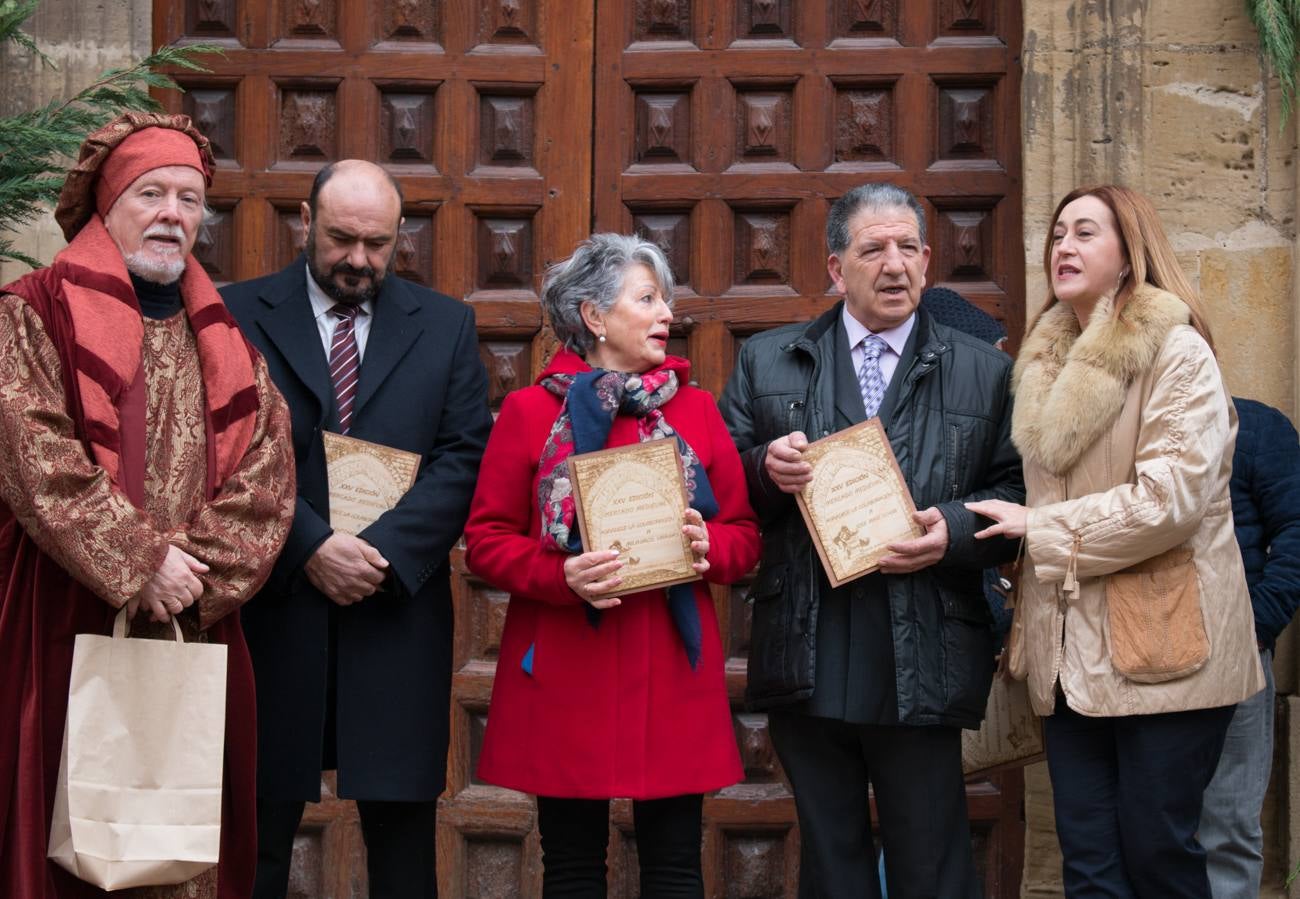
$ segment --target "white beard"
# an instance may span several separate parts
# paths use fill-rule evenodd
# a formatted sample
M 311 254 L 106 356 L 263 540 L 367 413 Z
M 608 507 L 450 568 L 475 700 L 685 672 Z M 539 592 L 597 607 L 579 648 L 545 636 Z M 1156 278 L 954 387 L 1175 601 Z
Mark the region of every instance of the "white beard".
M 159 259 L 147 254 L 143 251 L 139 251 L 125 256 L 125 263 L 128 271 L 145 280 L 164 285 L 173 283 L 181 278 L 186 266 L 185 258 Z

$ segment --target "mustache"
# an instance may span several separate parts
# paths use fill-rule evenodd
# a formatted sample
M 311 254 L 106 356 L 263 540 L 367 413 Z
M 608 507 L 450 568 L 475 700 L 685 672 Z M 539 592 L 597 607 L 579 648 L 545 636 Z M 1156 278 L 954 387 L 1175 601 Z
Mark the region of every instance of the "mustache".
M 331 275 L 340 274 L 362 277 L 373 279 L 376 273 L 374 268 L 369 266 L 355 267 L 343 260 L 333 265 L 330 271 Z
M 184 241 L 184 233 L 181 227 L 177 225 L 158 224 L 150 227 L 143 233 L 143 239 L 147 239 L 160 237 L 173 238 L 180 241 Z

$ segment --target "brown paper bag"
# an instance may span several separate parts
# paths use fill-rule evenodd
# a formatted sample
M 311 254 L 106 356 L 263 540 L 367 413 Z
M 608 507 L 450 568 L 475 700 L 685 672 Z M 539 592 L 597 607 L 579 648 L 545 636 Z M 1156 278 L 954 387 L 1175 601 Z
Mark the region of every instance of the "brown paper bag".
M 125 610 L 117 616 L 112 637 L 81 633 L 75 639 L 67 717 L 47 856 L 79 878 L 106 890 L 180 883 L 215 865 L 218 859 L 220 838 L 227 650 L 224 645 L 184 643 L 175 620 L 176 642 L 125 638 Z

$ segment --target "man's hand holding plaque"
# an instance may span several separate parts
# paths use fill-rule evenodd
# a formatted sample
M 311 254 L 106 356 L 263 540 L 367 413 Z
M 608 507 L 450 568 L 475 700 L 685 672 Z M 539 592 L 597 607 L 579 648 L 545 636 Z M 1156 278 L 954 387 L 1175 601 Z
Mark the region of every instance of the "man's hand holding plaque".
M 680 458 L 675 440 L 665 439 L 572 456 L 568 462 L 584 553 L 567 561 L 564 570 L 571 589 L 598 609 L 618 605 L 617 594 L 662 588 L 699 579 L 707 567 L 708 533 L 700 514 L 688 508 Z
M 420 458 L 417 454 L 330 432 L 322 432 L 326 460 L 330 507 L 330 523 L 333 530 L 355 535 L 359 533 L 396 505 L 414 483 L 419 470 Z
M 396 505 L 415 482 L 421 459 L 417 454 L 330 432 L 323 432 L 322 437 L 326 460 L 331 528 L 335 531 L 321 544 L 303 566 L 308 580 L 336 605 L 347 606 L 360 601 L 380 590 L 389 575 L 389 563 L 376 548 L 357 535 Z
M 833 588 L 876 570 L 903 572 L 925 567 L 941 557 L 948 541 L 941 513 L 931 508 L 918 514 L 880 421 L 873 419 L 798 448 L 798 439 L 787 442 L 798 451 L 798 462 L 808 466 L 806 474 L 793 469 L 793 459 L 782 460 L 790 471 L 779 471 L 789 479 L 803 482 L 795 497 Z M 774 481 L 784 489 L 774 472 Z

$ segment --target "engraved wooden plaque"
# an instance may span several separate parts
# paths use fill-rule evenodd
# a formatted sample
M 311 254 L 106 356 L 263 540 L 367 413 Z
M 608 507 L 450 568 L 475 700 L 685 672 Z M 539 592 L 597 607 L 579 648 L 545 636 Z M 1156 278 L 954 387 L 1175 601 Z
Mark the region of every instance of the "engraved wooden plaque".
M 625 566 L 620 573 L 623 583 L 612 595 L 662 588 L 700 579 L 692 566 L 694 558 L 689 541 L 681 531 L 688 503 L 676 439 L 666 438 L 569 457 L 570 475 L 584 551 L 618 549 Z
M 329 493 L 330 523 L 334 530 L 356 535 L 373 523 L 384 513 L 393 508 L 414 482 L 419 468 L 421 457 L 417 454 L 326 431 L 322 433 L 326 458 Z
M 923 532 L 914 519 L 915 506 L 882 426 L 875 418 L 811 443 L 802 455 L 813 466 L 813 480 L 795 497 L 833 588 L 877 570 L 880 559 L 889 554 L 888 544 L 921 536 Z

